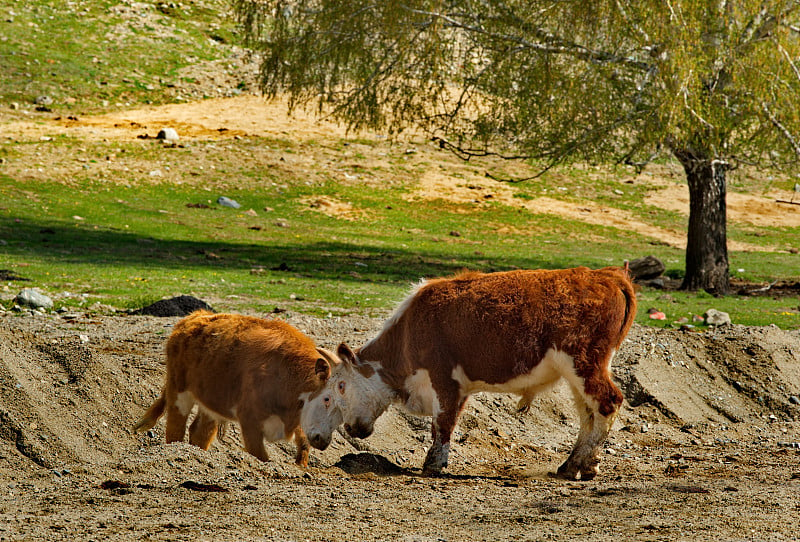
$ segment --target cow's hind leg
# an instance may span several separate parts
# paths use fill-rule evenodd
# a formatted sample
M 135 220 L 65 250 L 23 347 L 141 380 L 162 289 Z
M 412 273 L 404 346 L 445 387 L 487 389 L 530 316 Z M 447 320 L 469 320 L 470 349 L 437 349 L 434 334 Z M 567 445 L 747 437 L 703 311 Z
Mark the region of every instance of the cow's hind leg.
M 204 450 L 208 450 L 217 435 L 218 431 L 219 423 L 217 419 L 205 413 L 201 408 L 191 425 L 189 431 L 189 439 L 190 443 L 199 447 Z
M 572 389 L 580 419 L 580 430 L 577 440 L 569 457 L 559 468 L 557 474 L 562 477 L 572 479 L 591 480 L 598 474 L 601 448 L 607 437 L 623 398 L 621 393 L 607 375 L 603 379 L 578 388 L 573 385 Z

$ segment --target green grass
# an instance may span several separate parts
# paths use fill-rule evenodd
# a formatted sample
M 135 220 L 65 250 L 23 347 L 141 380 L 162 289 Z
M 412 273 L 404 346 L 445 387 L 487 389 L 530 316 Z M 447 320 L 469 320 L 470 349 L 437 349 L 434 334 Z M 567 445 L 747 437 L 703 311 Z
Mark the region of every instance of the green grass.
M 48 142 L 35 137 L 0 138 L 0 190 L 0 266 L 30 280 L 26 282 L 5 281 L 0 301 L 7 309 L 17 289 L 37 286 L 55 299 L 57 307 L 137 308 L 167 296 L 189 294 L 208 300 L 218 309 L 269 312 L 276 308 L 325 315 L 365 314 L 385 315 L 420 278 L 447 275 L 465 268 L 489 271 L 523 268 L 603 267 L 650 254 L 665 262 L 668 276 L 679 278 L 683 272 L 683 252 L 635 232 L 540 214 L 490 201 L 477 204 L 408 198 L 418 178 L 432 168 L 444 167 L 446 174 L 467 184 L 488 172 L 505 178 L 504 163 L 461 163 L 416 141 L 417 153 L 368 136 L 299 142 L 286 138 L 248 138 L 218 142 L 195 141 L 183 148 L 165 149 L 151 141 L 83 140 L 56 134 Z M 225 4 L 217 0 L 200 0 L 175 7 L 163 2 L 126 4 L 104 0 L 83 0 L 71 5 L 34 0 L 0 7 L 3 29 L 0 50 L 4 71 L 0 86 L 0 107 L 9 112 L 12 101 L 30 105 L 40 94 L 54 97 L 53 114 L 27 117 L 44 125 L 53 115 L 86 114 L 147 103 L 158 104 L 174 100 L 171 86 L 187 78 L 182 68 L 226 58 L 235 39 L 234 24 L 222 16 Z M 626 182 L 634 176 L 628 167 L 563 167 L 514 186 L 520 205 L 543 196 L 573 202 L 590 202 L 622 210 L 641 221 L 677 231 L 686 230 L 685 216 L 641 203 L 650 186 L 646 181 Z M 638 322 L 667 327 L 713 308 L 731 313 L 734 323 L 800 328 L 800 299 L 732 296 L 716 299 L 706 294 L 642 290 Z M 755 251 L 730 253 L 732 274 L 751 281 L 798 280 L 797 254 Z M 763 247 L 797 248 L 800 228 L 729 225 L 729 239 Z M 358 213 L 354 220 L 329 217 L 309 207 L 308 200 L 322 196 L 349 203 Z M 763 186 L 756 177 L 743 175 L 730 181 L 734 189 L 759 193 Z M 242 203 L 240 210 L 220 207 L 214 202 L 222 194 Z M 308 155 L 323 156 L 317 162 L 298 169 L 290 164 Z M 345 182 L 336 169 L 373 180 L 363 183 Z M 667 321 L 651 321 L 645 312 L 652 307 L 667 313 Z M 787 180 L 774 180 L 772 186 L 788 187 Z M 186 207 L 201 202 L 210 208 Z
M 32 0 L 5 4 L 0 10 L 3 21 L 3 38 L 0 42 L 0 62 L 3 67 L 3 80 L 0 90 L 4 102 L 30 103 L 39 96 L 47 95 L 54 99 L 53 110 L 93 111 L 138 103 L 162 103 L 167 99 L 164 90 L 178 78 L 180 69 L 197 62 L 222 57 L 217 41 L 231 39 L 233 24 L 219 17 L 218 11 L 223 4 L 212 0 L 182 3 L 178 9 L 170 9 L 167 3 L 122 3 L 110 0 L 96 0 L 71 3 Z
M 251 186 L 225 193 L 243 204 L 239 211 L 215 205 L 216 194 L 191 186 L 166 183 L 127 186 L 73 177 L 69 183 L 21 181 L 3 176 L 0 181 L 0 237 L 5 243 L 0 266 L 32 280 L 12 286 L 36 285 L 57 298 L 57 306 L 90 307 L 97 302 L 121 308 L 136 308 L 163 297 L 186 294 L 212 300 L 217 309 L 270 311 L 276 308 L 328 315 L 357 313 L 382 314 L 396 304 L 419 278 L 450 274 L 466 268 L 490 271 L 518 268 L 602 267 L 651 252 L 668 263 L 670 275 L 681 275 L 682 253 L 669 247 L 650 244 L 650 240 L 634 233 L 525 212 L 499 204 L 478 208 L 440 201 L 407 202 L 402 188 L 370 189 L 331 182 L 309 186 L 288 178 L 280 189 Z M 731 313 L 735 322 L 756 325 L 773 323 L 786 328 L 800 327 L 796 299 L 713 297 L 703 293 L 644 291 L 638 321 L 652 325 L 666 325 L 713 308 Z M 750 253 L 733 256 L 734 264 L 754 269 L 749 278 L 789 277 L 793 271 L 793 255 Z M 349 202 L 366 213 L 359 220 L 347 221 L 312 211 L 302 200 L 311 195 L 325 195 Z M 666 322 L 650 321 L 645 312 L 651 306 L 667 313 Z M 186 204 L 212 201 L 209 209 L 191 208 Z M 496 233 L 505 225 L 513 225 L 515 233 Z M 243 211 L 258 208 L 254 217 Z

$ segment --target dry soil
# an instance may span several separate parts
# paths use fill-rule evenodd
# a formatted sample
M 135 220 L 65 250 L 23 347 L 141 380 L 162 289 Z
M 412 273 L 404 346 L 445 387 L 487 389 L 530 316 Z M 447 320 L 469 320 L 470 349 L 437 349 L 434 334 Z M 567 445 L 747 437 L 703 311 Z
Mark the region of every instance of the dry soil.
M 380 419 L 374 435 L 362 442 L 337 436 L 326 452 L 313 451 L 307 471 L 294 466 L 292 443 L 269 444 L 271 461 L 263 464 L 242 450 L 236 426 L 206 452 L 185 444 L 163 444 L 163 421 L 149 434 L 135 435 L 130 428 L 158 393 L 164 374 L 162 347 L 177 318 L 89 314 L 26 316 L 0 314 L 0 540 L 549 540 L 796 540 L 800 535 L 800 405 L 800 331 L 729 326 L 700 333 L 634 327 L 612 367 L 627 400 L 604 450 L 600 477 L 588 482 L 567 482 L 549 476 L 566 456 L 578 429 L 568 390 L 560 387 L 537 398 L 529 415 L 517 415 L 514 397 L 484 394 L 472 397 L 458 425 L 449 468 L 441 478 L 422 477 L 420 468 L 430 440 L 428 419 L 412 417 L 393 408 Z M 321 319 L 298 314 L 280 315 L 328 348 L 343 340 L 358 346 L 380 329 L 382 318 L 349 317 Z

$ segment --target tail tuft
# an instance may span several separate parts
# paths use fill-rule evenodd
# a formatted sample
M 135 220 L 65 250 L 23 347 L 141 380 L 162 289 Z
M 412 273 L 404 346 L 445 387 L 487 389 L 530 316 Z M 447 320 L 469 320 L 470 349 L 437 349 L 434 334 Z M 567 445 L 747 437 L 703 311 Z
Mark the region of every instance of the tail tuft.
M 150 407 L 138 423 L 134 428 L 134 432 L 144 432 L 152 429 L 163 414 L 165 409 L 166 402 L 163 392 L 154 403 Z

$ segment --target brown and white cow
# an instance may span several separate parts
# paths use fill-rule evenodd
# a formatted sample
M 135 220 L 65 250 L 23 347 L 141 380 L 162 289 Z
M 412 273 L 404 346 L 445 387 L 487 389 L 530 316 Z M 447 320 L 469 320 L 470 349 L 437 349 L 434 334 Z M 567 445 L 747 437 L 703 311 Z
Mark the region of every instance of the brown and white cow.
M 216 314 L 202 310 L 193 313 L 177 323 L 166 345 L 166 380 L 161 394 L 134 429 L 147 432 L 167 410 L 166 443 L 184 440 L 188 416 L 196 403 L 200 408 L 189 429 L 189 441 L 207 451 L 217 434 L 221 422 L 239 420 L 246 451 L 264 461 L 269 461 L 263 440 L 272 441 L 294 437 L 297 447 L 296 464 L 307 467 L 309 444 L 300 422 L 302 405 L 313 395 L 322 389 L 338 360 L 333 353 L 316 347 L 311 339 L 286 322 L 231 314 Z
M 416 414 L 433 416 L 433 443 L 422 468 L 426 474 L 437 474 L 447 465 L 451 434 L 467 398 L 475 392 L 507 392 L 521 395 L 520 410 L 526 410 L 534 396 L 563 377 L 571 386 L 580 418 L 580 432 L 569 458 L 558 468 L 558 475 L 571 479 L 591 479 L 598 473 L 599 453 L 624 397 L 609 376 L 610 361 L 633 323 L 637 300 L 626 268 L 577 268 L 562 270 L 525 270 L 485 274 L 474 272 L 422 282 L 387 321 L 379 334 L 354 353 L 343 343 L 337 351 L 343 363 L 336 367 L 324 390 L 304 409 L 305 427 L 315 448 L 330 441 L 330 434 L 342 420 L 349 435 L 363 439 L 372 433 L 375 420 L 395 401 Z

